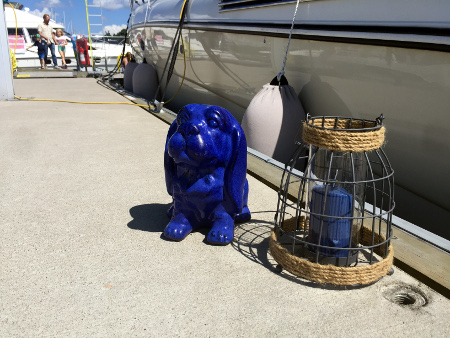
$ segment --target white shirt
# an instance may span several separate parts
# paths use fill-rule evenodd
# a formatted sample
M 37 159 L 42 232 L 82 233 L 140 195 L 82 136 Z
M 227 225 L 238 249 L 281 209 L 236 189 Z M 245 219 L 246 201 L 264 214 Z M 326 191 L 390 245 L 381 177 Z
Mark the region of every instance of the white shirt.
M 45 25 L 43 22 L 38 25 L 38 31 L 42 38 L 43 38 L 42 35 L 43 35 L 48 38 L 47 40 L 47 44 L 51 44 L 54 43 L 53 36 L 52 38 L 53 27 L 49 24 Z

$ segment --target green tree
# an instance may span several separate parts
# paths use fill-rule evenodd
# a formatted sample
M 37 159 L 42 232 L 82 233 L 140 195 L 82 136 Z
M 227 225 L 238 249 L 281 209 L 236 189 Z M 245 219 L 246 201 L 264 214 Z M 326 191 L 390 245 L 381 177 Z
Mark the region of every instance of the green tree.
M 126 38 L 126 43 L 130 43 L 129 42 L 127 35 L 127 29 L 125 28 L 123 29 L 114 35 L 115 36 L 127 37 Z
M 124 29 L 123 29 L 116 34 L 114 35 L 117 36 L 125 36 L 123 37 L 127 36 L 127 31 L 125 27 Z

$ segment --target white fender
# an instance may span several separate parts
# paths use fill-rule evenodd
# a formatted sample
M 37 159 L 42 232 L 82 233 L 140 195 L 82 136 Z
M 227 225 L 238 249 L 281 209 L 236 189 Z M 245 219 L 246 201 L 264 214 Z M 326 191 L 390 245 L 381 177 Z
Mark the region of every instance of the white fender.
M 243 117 L 242 125 L 247 141 L 247 146 L 283 163 L 287 163 L 296 148 L 295 141 L 301 129 L 301 124 L 305 117 L 304 110 L 293 88 L 287 84 L 281 85 L 272 85 L 268 83 L 257 93 L 250 103 Z

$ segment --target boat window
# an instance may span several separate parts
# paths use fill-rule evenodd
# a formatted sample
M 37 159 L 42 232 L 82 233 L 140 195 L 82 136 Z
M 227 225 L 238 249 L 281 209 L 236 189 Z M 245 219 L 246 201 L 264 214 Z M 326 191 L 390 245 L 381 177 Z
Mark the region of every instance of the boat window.
M 15 36 L 16 34 L 16 29 L 14 28 L 8 28 L 8 35 L 11 36 Z M 17 31 L 17 35 L 19 36 L 23 36 L 23 32 L 22 28 L 18 28 Z
M 27 28 L 29 34 L 31 39 L 34 41 L 37 34 L 38 34 L 38 30 L 36 29 L 31 28 Z
M 21 4 L 17 2 L 10 2 L 11 5 L 16 9 L 22 10 L 24 6 L 24 5 Z
M 276 5 L 290 3 L 295 3 L 295 0 L 220 0 L 219 5 L 221 11 L 244 9 L 259 7 Z

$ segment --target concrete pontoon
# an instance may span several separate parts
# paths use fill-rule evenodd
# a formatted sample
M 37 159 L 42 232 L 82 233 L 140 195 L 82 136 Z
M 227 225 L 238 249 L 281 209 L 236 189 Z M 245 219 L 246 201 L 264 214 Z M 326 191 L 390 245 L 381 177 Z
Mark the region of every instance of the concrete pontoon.
M 249 204 L 254 217 L 250 222 L 237 226 L 235 241 L 226 247 L 211 246 L 204 243 L 205 232 L 195 232 L 181 242 L 166 241 L 161 235 L 167 222 L 166 209 L 170 201 L 163 178 L 163 153 L 168 124 L 159 118 L 138 107 L 125 105 L 86 105 L 50 102 L 0 101 L 0 189 L 1 211 L 0 336 L 183 336 L 214 337 L 233 336 L 284 337 L 315 336 L 378 337 L 382 335 L 397 337 L 450 336 L 450 301 L 397 267 L 394 273 L 367 287 L 342 289 L 325 287 L 275 271 L 275 263 L 268 252 L 268 238 L 276 208 L 277 192 L 249 174 L 250 191 Z M 131 102 L 89 78 L 70 79 L 18 79 L 14 81 L 16 95 L 28 98 Z M 449 276 L 449 257 L 446 253 L 440 264 Z M 411 291 L 422 298 L 414 304 L 409 304 Z M 388 301 L 389 296 L 397 302 Z

